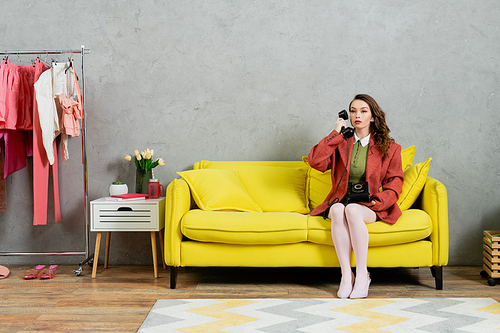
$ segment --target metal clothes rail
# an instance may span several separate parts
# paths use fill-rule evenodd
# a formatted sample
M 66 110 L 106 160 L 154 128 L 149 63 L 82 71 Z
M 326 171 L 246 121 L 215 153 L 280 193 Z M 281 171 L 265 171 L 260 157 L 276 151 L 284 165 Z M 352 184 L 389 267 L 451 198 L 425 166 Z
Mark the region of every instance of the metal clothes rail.
M 81 86 L 83 107 L 82 126 L 81 135 L 82 133 L 82 154 L 84 186 L 84 206 L 85 234 L 85 251 L 44 252 L 0 252 L 0 256 L 79 256 L 84 255 L 86 259 L 79 263 L 80 268 L 74 271 L 76 275 L 81 275 L 83 264 L 92 262 L 93 256 L 89 257 L 89 212 L 88 189 L 88 180 L 86 146 L 86 122 L 85 93 L 85 54 L 90 54 L 90 49 L 86 48 L 82 44 L 81 49 L 69 50 L 30 50 L 10 51 L 0 52 L 0 55 L 14 56 L 15 55 L 32 55 L 65 54 L 69 53 L 76 54 L 81 54 L 81 69 L 82 73 Z

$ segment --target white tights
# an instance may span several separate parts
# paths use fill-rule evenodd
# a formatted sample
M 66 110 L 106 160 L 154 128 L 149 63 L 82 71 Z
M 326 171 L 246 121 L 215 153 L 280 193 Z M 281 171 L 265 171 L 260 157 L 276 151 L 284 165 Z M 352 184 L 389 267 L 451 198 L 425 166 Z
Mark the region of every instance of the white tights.
M 374 211 L 364 205 L 356 204 L 349 204 L 345 206 L 339 202 L 330 207 L 329 217 L 331 220 L 331 229 L 332 237 L 337 255 L 340 263 L 342 276 L 340 287 L 344 286 L 344 288 L 352 285 L 352 273 L 350 260 L 351 258 L 351 248 L 353 249 L 356 261 L 356 277 L 354 289 L 363 288 L 368 282 L 367 257 L 369 236 L 366 224 L 375 222 L 377 217 Z

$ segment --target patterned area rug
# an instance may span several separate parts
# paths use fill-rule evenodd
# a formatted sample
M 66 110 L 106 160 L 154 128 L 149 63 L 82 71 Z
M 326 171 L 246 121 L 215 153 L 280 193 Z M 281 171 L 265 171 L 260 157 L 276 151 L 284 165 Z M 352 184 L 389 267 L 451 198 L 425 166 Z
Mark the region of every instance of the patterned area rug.
M 263 332 L 309 332 L 313 333 L 326 332 L 437 332 L 500 332 L 500 303 L 490 298 L 441 298 L 419 299 L 399 298 L 395 299 L 369 299 L 357 300 L 325 299 L 224 299 L 220 300 L 206 299 L 158 300 L 148 315 L 138 332 L 232 332 L 236 333 Z

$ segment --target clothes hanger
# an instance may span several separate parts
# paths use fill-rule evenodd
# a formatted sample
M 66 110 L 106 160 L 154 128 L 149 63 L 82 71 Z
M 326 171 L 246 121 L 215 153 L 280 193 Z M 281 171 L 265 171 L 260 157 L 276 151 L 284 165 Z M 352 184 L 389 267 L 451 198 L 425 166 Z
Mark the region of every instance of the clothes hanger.
M 66 67 L 65 74 L 66 74 L 69 69 L 73 67 L 73 63 L 74 61 L 75 60 L 71 59 L 71 57 L 68 57 L 68 60 L 70 64 L 68 67 L 67 69 Z M 73 72 L 76 77 L 77 80 L 79 80 L 78 76 L 75 70 L 73 68 Z
M 35 64 L 36 64 L 36 60 L 38 60 L 44 64 L 50 67 L 53 67 L 46 62 L 46 57 L 45 60 L 43 60 L 41 59 L 41 55 L 39 54 L 35 60 L 32 60 L 32 63 Z
M 73 63 L 73 62 L 71 58 L 69 57 L 68 56 L 68 61 L 70 64 L 65 70 L 65 74 L 67 74 L 67 72 L 71 67 L 72 69 Z

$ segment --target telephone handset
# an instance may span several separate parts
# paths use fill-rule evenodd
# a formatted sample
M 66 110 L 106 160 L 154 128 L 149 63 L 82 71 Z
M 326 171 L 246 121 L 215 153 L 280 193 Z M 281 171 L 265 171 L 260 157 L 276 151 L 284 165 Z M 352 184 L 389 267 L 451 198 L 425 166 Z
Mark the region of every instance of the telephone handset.
M 343 126 L 341 129 L 341 133 L 346 139 L 352 137 L 354 134 L 354 129 L 350 127 L 347 127 L 347 128 Z M 340 111 L 338 115 L 339 115 L 339 118 L 341 118 L 345 120 L 346 122 L 348 119 L 348 114 L 346 110 L 345 109 L 341 111 Z

